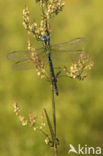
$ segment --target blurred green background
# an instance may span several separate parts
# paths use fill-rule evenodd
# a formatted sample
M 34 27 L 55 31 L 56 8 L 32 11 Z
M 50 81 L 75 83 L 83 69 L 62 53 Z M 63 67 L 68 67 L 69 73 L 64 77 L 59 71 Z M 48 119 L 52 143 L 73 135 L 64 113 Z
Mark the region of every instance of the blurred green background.
M 77 37 L 85 37 L 87 41 L 85 45 L 86 51 L 88 51 L 93 58 L 95 63 L 94 67 L 89 73 L 88 78 L 84 81 L 81 82 L 77 80 L 67 79 L 61 79 L 58 83 L 59 92 L 60 96 L 56 98 L 57 127 L 57 133 L 60 140 L 59 152 L 59 156 L 64 156 L 68 155 L 69 144 L 73 144 L 75 148 L 79 143 L 83 146 L 86 144 L 94 147 L 98 146 L 103 147 L 103 78 L 103 1 L 93 0 L 67 0 L 63 12 L 61 13 L 51 21 L 52 35 L 51 39 L 52 43 L 61 42 Z M 40 79 L 33 70 L 29 71 L 13 71 L 11 67 L 13 63 L 7 60 L 7 56 L 8 52 L 15 50 L 26 49 L 27 43 L 27 33 L 22 25 L 22 11 L 26 3 L 27 4 L 31 13 L 32 20 L 36 19 L 39 23 L 40 17 L 40 11 L 38 5 L 32 0 L 8 0 L 4 1 L 0 0 L 0 156 L 42 156 L 53 156 L 53 152 L 44 142 L 44 137 L 37 132 L 33 132 L 33 129 L 29 127 L 22 127 L 15 114 L 12 107 L 13 102 L 13 98 L 16 97 L 18 103 L 23 110 L 23 112 L 26 116 L 31 111 L 35 114 L 40 114 L 40 113 L 44 107 L 47 108 L 48 112 L 51 113 L 51 108 L 50 89 L 48 83 Z M 36 47 L 41 46 L 34 39 L 34 46 Z

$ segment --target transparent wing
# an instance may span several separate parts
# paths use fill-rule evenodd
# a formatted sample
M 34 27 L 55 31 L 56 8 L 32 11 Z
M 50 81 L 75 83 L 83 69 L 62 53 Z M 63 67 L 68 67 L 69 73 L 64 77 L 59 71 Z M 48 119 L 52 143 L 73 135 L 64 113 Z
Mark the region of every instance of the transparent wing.
M 57 53 L 62 52 L 77 52 L 80 50 L 77 48 L 80 48 L 81 44 L 82 46 L 85 41 L 85 39 L 83 38 L 75 38 L 75 39 L 62 43 L 56 44 L 51 46 L 51 51 L 54 52 L 59 52 Z
M 36 61 L 38 58 L 38 61 L 41 61 L 41 58 L 42 60 L 44 56 L 46 58 L 45 61 L 47 61 L 47 58 L 45 55 L 45 50 L 42 48 L 38 48 L 40 49 L 36 49 L 36 50 L 31 52 L 27 50 L 25 51 L 15 51 L 8 54 L 8 59 L 11 60 L 16 61 L 13 65 L 13 69 L 16 70 L 26 70 L 33 69 L 34 67 L 34 63 L 33 61 L 36 57 Z M 39 63 L 41 62 L 37 62 Z
M 42 55 L 44 52 L 44 48 L 38 48 L 40 49 L 36 49 L 36 50 L 31 52 L 31 51 L 26 50 L 22 51 L 24 50 L 19 51 L 15 51 L 8 53 L 8 59 L 11 60 L 20 61 L 21 59 L 21 61 L 28 58 L 28 57 L 31 58 L 34 56 L 32 55 Z
M 58 62 L 63 62 L 63 66 L 65 62 L 69 62 L 71 58 L 70 55 L 66 55 L 64 54 L 69 54 L 66 52 L 70 52 L 68 53 L 70 54 L 74 54 L 72 55 L 76 56 L 76 54 L 80 54 L 81 52 L 82 51 L 77 49 L 85 42 L 85 39 L 83 38 L 77 38 L 75 39 L 74 39 L 70 41 L 58 44 L 52 45 L 51 48 L 51 55 L 54 66 L 61 66 L 60 65 L 60 64 L 58 65 Z M 38 48 L 40 49 L 36 49 L 36 50 L 31 52 L 27 50 L 25 51 L 15 51 L 8 54 L 8 58 L 9 60 L 13 60 L 17 62 L 13 65 L 13 69 L 17 70 L 32 69 L 34 68 L 33 62 L 31 61 L 34 57 L 35 56 L 43 57 L 41 56 L 45 55 L 45 51 L 44 48 Z M 45 58 L 47 58 L 46 55 Z
M 79 56 L 81 52 L 82 52 L 81 47 L 85 41 L 85 39 L 83 38 L 76 38 L 74 39 L 63 43 L 52 45 L 51 48 L 51 56 L 53 60 L 54 63 L 60 66 L 60 64 L 65 64 L 63 63 L 69 62 L 74 58 L 80 57 Z
M 82 50 L 74 50 L 76 51 L 72 51 L 68 53 L 63 53 L 55 52 L 51 52 L 51 57 L 54 63 L 58 64 L 59 62 L 59 64 L 62 63 L 70 62 L 71 60 L 76 58 L 79 57 L 82 52 Z M 69 55 L 68 56 L 68 54 L 69 54 Z
M 19 61 L 16 61 L 16 63 L 14 63 L 12 67 L 13 67 L 13 70 L 28 70 L 32 69 L 36 68 L 34 67 L 39 68 L 44 65 L 45 66 L 46 65 L 48 60 L 47 57 L 41 56 L 43 57 L 37 57 L 39 56 L 35 57 L 35 59 L 33 58 L 26 58 Z
M 13 64 L 12 68 L 14 69 L 12 70 L 27 70 L 34 69 L 34 65 L 32 61 L 28 59 L 25 59 L 21 61 L 17 61 L 17 62 Z

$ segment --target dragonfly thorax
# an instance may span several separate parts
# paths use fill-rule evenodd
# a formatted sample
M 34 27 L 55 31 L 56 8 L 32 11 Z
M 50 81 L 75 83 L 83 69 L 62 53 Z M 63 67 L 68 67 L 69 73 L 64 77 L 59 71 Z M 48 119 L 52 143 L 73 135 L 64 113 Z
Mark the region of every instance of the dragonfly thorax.
M 43 44 L 46 54 L 46 55 L 50 54 L 50 36 L 48 35 L 43 35 L 41 38 L 41 40 Z

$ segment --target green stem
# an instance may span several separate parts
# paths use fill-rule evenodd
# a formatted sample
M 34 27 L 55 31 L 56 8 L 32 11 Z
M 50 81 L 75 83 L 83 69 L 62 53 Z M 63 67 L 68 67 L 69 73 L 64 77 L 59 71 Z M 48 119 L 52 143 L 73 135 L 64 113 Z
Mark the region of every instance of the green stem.
M 54 89 L 52 84 L 52 103 L 53 117 L 53 124 L 54 128 L 55 140 L 56 142 L 56 113 L 55 104 L 54 93 Z M 54 141 L 54 152 L 55 156 L 58 156 L 57 147 L 57 146 Z
M 55 156 L 58 156 L 57 146 L 53 148 L 55 149 L 54 150 Z
M 56 117 L 55 108 L 55 104 L 54 93 L 54 89 L 52 84 L 52 104 L 53 116 L 53 121 L 54 129 L 55 139 L 56 137 Z

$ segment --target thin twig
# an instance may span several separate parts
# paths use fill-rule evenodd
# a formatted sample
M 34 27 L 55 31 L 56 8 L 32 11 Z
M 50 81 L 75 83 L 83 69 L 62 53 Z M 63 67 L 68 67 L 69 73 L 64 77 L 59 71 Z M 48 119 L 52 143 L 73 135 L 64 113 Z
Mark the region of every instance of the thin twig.
M 54 93 L 54 89 L 52 84 L 52 103 L 53 115 L 53 121 L 54 129 L 55 139 L 56 137 L 56 117 L 55 108 L 55 104 Z
M 56 141 L 56 115 L 55 104 L 54 93 L 54 89 L 52 84 L 52 103 L 53 117 L 53 121 L 54 129 L 55 139 Z M 54 150 L 55 156 L 59 155 L 58 154 L 57 149 L 57 145 L 55 145 L 55 140 L 54 143 Z
M 58 156 L 57 146 L 53 148 L 55 149 L 54 150 L 55 156 Z

